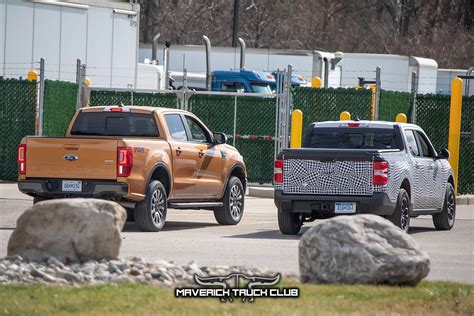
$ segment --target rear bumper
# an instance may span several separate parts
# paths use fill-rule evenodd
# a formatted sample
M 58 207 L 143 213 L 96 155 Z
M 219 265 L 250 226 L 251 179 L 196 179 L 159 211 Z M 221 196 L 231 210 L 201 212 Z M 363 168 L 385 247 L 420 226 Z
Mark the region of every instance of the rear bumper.
M 356 203 L 356 214 L 363 214 L 365 213 L 381 215 L 391 215 L 395 209 L 396 203 L 390 201 L 386 193 L 382 192 L 374 192 L 373 196 L 330 196 L 283 194 L 282 190 L 275 190 L 274 197 L 275 204 L 278 209 L 285 212 L 304 213 L 319 218 L 325 218 L 335 216 L 335 202 L 351 202 Z
M 48 198 L 80 197 L 110 198 L 117 199 L 125 198 L 128 194 L 128 184 L 109 181 L 82 180 L 82 192 L 66 192 L 62 191 L 62 179 L 32 179 L 30 180 L 18 180 L 18 187 L 20 191 L 31 196 L 36 196 Z

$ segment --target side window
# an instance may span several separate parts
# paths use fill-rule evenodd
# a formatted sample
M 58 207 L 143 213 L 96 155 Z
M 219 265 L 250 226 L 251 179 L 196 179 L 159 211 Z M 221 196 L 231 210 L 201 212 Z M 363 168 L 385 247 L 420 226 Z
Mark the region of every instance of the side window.
M 191 135 L 191 141 L 197 142 L 206 143 L 210 142 L 207 135 L 206 131 L 191 117 L 185 115 L 187 123 L 189 127 Z
M 165 115 L 166 125 L 167 123 L 168 130 L 172 138 L 177 141 L 188 141 L 187 137 L 185 127 L 180 115 L 178 114 L 169 114 Z
M 221 91 L 232 92 L 246 91 L 244 86 L 243 83 L 237 82 L 223 82 L 221 85 Z
M 422 154 L 425 157 L 431 157 L 433 158 L 434 156 L 432 148 L 429 143 L 429 141 L 427 140 L 425 135 L 418 131 L 416 131 L 417 136 Z
M 412 150 L 412 154 L 415 156 L 420 156 L 415 136 L 412 130 L 407 130 L 404 132 L 407 140 L 407 144 L 408 148 Z

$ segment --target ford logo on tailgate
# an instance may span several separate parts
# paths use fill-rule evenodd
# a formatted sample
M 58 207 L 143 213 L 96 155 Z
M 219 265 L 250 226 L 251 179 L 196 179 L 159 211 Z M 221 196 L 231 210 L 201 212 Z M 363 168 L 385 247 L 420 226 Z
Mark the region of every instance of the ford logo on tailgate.
M 70 155 L 65 155 L 64 158 L 65 160 L 70 161 L 74 161 L 79 159 L 79 157 L 75 155 L 72 155 L 68 154 Z

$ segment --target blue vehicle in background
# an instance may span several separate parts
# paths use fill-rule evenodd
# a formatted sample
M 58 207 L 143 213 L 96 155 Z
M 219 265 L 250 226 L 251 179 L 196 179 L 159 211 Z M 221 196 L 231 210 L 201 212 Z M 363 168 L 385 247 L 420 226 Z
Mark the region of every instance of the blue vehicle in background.
M 272 93 L 276 84 L 275 78 L 271 73 L 262 71 L 239 70 L 231 71 L 216 71 L 212 72 L 212 91 L 232 92 L 261 93 L 268 94 Z

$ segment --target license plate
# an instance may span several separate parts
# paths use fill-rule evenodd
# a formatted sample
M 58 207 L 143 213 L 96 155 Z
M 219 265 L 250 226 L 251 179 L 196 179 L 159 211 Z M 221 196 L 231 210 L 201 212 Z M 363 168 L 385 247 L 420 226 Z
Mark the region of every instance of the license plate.
M 67 192 L 81 192 L 82 190 L 82 181 L 63 180 L 62 183 L 62 191 Z
M 336 202 L 335 205 L 335 213 L 338 214 L 352 214 L 356 212 L 356 203 L 338 202 Z

